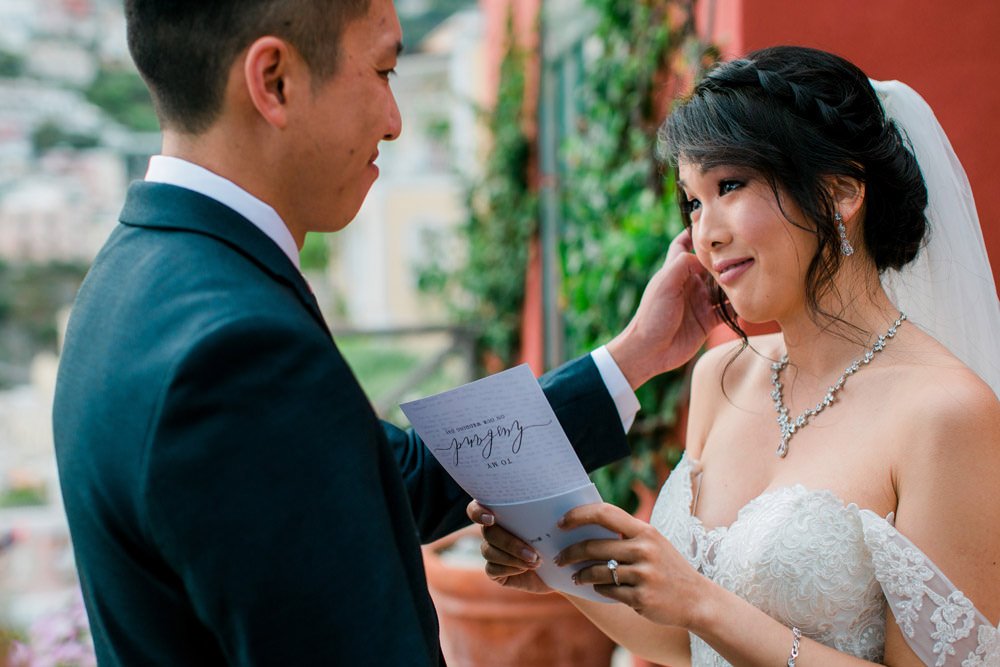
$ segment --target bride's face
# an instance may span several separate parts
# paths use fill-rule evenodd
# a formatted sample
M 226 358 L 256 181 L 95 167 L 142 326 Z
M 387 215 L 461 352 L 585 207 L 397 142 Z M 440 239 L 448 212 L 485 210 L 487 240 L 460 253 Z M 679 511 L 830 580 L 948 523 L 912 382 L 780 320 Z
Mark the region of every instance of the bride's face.
M 679 184 L 685 195 L 690 216 L 693 242 L 697 257 L 723 289 L 736 312 L 748 322 L 779 321 L 802 312 L 806 307 L 805 277 L 809 264 L 817 250 L 817 241 L 812 233 L 789 222 L 789 218 L 799 225 L 805 225 L 805 217 L 788 197 L 783 197 L 781 207 L 770 185 L 756 172 L 743 167 L 721 166 L 703 171 L 700 166 L 682 160 L 679 165 Z

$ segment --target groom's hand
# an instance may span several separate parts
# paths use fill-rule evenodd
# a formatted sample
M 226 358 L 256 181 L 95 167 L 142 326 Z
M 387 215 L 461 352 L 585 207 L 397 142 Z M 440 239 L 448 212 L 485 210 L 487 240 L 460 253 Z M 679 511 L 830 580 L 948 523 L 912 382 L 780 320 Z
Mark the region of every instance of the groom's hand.
M 607 348 L 634 390 L 654 376 L 681 366 L 693 357 L 703 344 L 709 331 L 721 321 L 711 303 L 710 292 L 707 285 L 708 273 L 692 252 L 692 242 L 689 229 L 679 234 L 670 245 L 665 262 L 648 283 L 634 317 L 622 332 L 607 344 Z
M 483 542 L 480 549 L 487 562 L 485 574 L 502 586 L 532 593 L 548 593 L 552 591 L 538 576 L 534 570 L 540 563 L 540 556 L 528 545 L 504 529 L 495 524 L 495 517 L 488 509 L 474 500 L 467 506 L 467 514 L 472 521 L 482 526 Z

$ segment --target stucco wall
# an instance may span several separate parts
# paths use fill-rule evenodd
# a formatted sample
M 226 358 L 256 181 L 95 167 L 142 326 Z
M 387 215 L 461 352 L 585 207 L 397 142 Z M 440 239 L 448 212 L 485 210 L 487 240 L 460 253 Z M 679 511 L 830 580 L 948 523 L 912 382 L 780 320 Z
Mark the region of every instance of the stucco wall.
M 838 2 L 815 2 L 799 0 L 701 0 L 701 26 L 706 30 L 711 22 L 715 37 L 729 56 L 776 44 L 798 44 L 830 50 L 855 62 L 873 78 L 903 80 L 920 92 L 934 109 L 970 177 L 996 282 L 1000 285 L 1000 189 L 997 182 L 1000 123 L 1000 4 L 994 0 L 969 0 L 958 4 L 935 0 L 842 0 Z M 714 5 L 714 20 L 707 15 Z

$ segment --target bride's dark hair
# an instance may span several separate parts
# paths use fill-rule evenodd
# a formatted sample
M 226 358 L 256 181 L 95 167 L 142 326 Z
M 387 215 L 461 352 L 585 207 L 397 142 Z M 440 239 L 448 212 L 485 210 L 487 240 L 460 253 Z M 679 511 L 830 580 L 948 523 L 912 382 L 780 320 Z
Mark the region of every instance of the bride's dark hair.
M 838 320 L 836 315 L 822 312 L 820 302 L 834 287 L 833 278 L 840 265 L 839 238 L 834 217 L 836 208 L 829 189 L 829 177 L 846 176 L 865 184 L 863 242 L 878 271 L 900 268 L 915 257 L 926 234 L 927 191 L 917 163 L 895 124 L 887 120 L 883 108 L 865 73 L 847 60 L 827 52 L 803 47 L 781 46 L 760 50 L 712 69 L 688 97 L 670 115 L 660 130 L 660 156 L 676 168 L 679 158 L 706 169 L 725 164 L 750 168 L 767 179 L 780 203 L 779 191 L 790 198 L 807 218 L 788 222 L 816 233 L 818 250 L 807 269 L 806 286 L 808 305 L 814 316 Z M 723 308 L 727 323 L 745 339 L 729 306 Z

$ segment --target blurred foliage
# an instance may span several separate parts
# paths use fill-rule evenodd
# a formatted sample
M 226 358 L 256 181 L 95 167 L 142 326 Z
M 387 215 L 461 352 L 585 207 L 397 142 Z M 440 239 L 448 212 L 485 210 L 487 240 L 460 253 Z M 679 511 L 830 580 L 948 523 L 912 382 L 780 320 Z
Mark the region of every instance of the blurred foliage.
M 127 69 L 113 69 L 101 68 L 91 85 L 83 92 L 89 101 L 102 109 L 115 120 L 127 128 L 141 132 L 154 132 L 159 130 L 159 126 L 148 90 L 141 78 L 135 71 Z
M 635 312 L 647 281 L 662 263 L 671 239 L 684 228 L 675 198 L 674 177 L 656 159 L 656 134 L 668 108 L 664 94 L 677 94 L 704 63 L 716 57 L 697 40 L 692 22 L 693 0 L 650 0 L 646 2 L 623 2 L 619 0 L 585 0 L 599 18 L 593 38 L 599 46 L 596 58 L 587 64 L 582 83 L 579 130 L 567 144 L 562 256 L 567 351 L 571 356 L 588 352 L 620 332 Z M 656 489 L 663 473 L 679 460 L 681 434 L 674 433 L 678 403 L 686 388 L 684 368 L 652 379 L 636 392 L 643 410 L 629 434 L 633 457 L 596 471 L 593 477 L 604 498 L 633 512 L 637 503 L 635 483 Z
M 401 380 L 425 363 L 428 357 L 434 356 L 440 348 L 421 344 L 416 337 L 391 339 L 377 336 L 336 334 L 337 345 L 365 392 L 376 405 L 398 389 Z M 444 363 L 415 386 L 400 402 L 438 393 L 454 387 L 466 379 L 460 364 Z M 401 427 L 406 427 L 410 424 L 395 401 L 393 407 L 380 417 Z
M 4 50 L 0 50 L 0 78 L 18 78 L 24 73 L 24 60 L 22 56 Z
M 89 667 L 96 667 L 97 660 L 81 590 L 77 589 L 68 603 L 50 609 L 35 620 L 22 639 L 13 638 L 10 642 L 11 650 L 5 662 L 0 654 L 0 667 Z M 0 633 L 0 643 L 4 639 Z
M 19 632 L 0 626 L 0 667 L 10 667 L 10 655 L 13 651 L 16 644 L 25 641 L 26 637 L 23 632 Z M 2 552 L 0 552 L 0 558 L 2 558 Z
M 538 199 L 528 180 L 532 146 L 523 132 L 526 54 L 515 44 L 508 19 L 508 46 L 501 64 L 497 104 L 488 114 L 488 129 L 493 141 L 481 177 L 470 185 L 467 196 L 468 218 L 459 230 L 467 255 L 458 267 L 447 267 L 438 262 L 422 269 L 419 283 L 422 290 L 446 295 L 455 322 L 475 327 L 480 331 L 476 344 L 479 359 L 492 359 L 493 366 L 508 367 L 517 362 L 521 342 L 520 331 L 530 244 L 538 228 Z
M 93 135 L 71 132 L 64 129 L 59 123 L 50 120 L 43 123 L 34 129 L 31 139 L 35 156 L 40 155 L 54 148 L 62 147 L 76 149 L 93 148 L 99 144 L 99 138 Z
M 304 242 L 303 246 L 300 251 L 300 264 L 303 271 L 321 271 L 326 269 L 329 259 L 329 249 L 325 235 L 320 233 L 307 233 Z
M 566 353 L 571 356 L 589 352 L 621 331 L 635 312 L 647 281 L 661 264 L 671 240 L 683 227 L 674 196 L 673 174 L 665 173 L 656 160 L 656 134 L 668 107 L 666 95 L 678 92 L 718 55 L 695 37 L 692 0 L 649 0 L 639 3 L 616 0 L 583 0 L 598 18 L 594 35 L 597 55 L 587 63 L 576 99 L 565 102 L 579 104 L 580 125 L 564 147 L 562 257 Z M 446 293 L 460 322 L 483 327 L 478 349 L 494 355 L 502 368 L 514 363 L 520 347 L 520 328 L 529 250 L 538 228 L 539 202 L 528 181 L 533 148 L 523 133 L 525 55 L 511 45 L 502 63 L 498 100 L 487 121 L 493 141 L 483 175 L 469 190 L 469 219 L 461 231 L 468 256 L 458 269 L 446 270 L 437 265 L 422 272 L 421 287 Z M 678 403 L 686 385 L 684 369 L 650 380 L 638 393 L 643 412 L 630 433 L 634 457 L 594 473 L 604 498 L 632 511 L 636 505 L 635 483 L 654 488 L 663 472 L 677 462 L 681 450 L 674 430 Z
M 44 486 L 36 487 L 25 486 L 13 488 L 0 492 L 0 508 L 30 507 L 47 505 L 48 501 L 47 496 Z
M 11 366 L 26 368 L 37 353 L 43 351 L 55 351 L 57 340 L 57 319 L 59 311 L 71 304 L 86 272 L 86 265 L 55 262 L 46 264 L 8 263 L 0 262 L 0 361 Z M 12 380 L 0 371 L 0 386 Z

